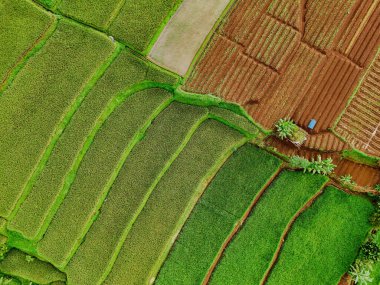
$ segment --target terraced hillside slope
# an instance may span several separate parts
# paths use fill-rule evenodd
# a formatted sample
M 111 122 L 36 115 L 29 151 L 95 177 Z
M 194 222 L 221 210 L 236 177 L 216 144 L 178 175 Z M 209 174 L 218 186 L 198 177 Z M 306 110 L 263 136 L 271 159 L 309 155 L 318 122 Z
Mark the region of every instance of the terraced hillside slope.
M 292 277 L 292 284 L 321 284 L 336 284 L 355 259 L 371 228 L 368 218 L 373 211 L 374 197 L 348 194 L 334 187 L 328 176 L 314 175 L 290 168 L 285 156 L 263 147 L 268 134 L 238 105 L 214 96 L 184 92 L 182 86 L 183 78 L 151 63 L 145 56 L 161 27 L 179 5 L 181 1 L 93 1 L 90 10 L 88 1 L 45 0 L 0 0 L 0 22 L 5 29 L 0 30 L 0 284 L 49 284 L 53 285 L 136 284 L 287 284 Z
M 378 53 L 380 41 L 380 5 L 379 1 L 365 0 L 335 1 L 325 0 L 321 1 L 307 0 L 303 1 L 271 0 L 262 1 L 242 0 L 236 2 L 235 6 L 215 32 L 205 51 L 201 53 L 194 68 L 188 75 L 185 90 L 201 93 L 211 93 L 244 106 L 252 117 L 264 127 L 269 128 L 280 118 L 290 117 L 305 129 L 313 118 L 317 121 L 312 133 L 325 133 L 336 127 L 336 131 L 348 141 L 352 147 L 357 147 L 372 155 L 380 156 L 377 143 L 380 132 L 378 111 L 379 91 L 376 87 L 377 65 L 376 53 Z M 341 113 L 349 106 L 341 118 Z

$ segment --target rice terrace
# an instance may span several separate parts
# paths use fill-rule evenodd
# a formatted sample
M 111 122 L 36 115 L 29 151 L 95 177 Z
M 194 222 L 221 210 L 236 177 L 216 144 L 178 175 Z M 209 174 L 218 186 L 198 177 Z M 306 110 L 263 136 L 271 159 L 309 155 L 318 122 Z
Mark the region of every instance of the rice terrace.
M 380 284 L 380 0 L 0 0 L 0 285 L 101 285 L 207 285 L 367 285 Z

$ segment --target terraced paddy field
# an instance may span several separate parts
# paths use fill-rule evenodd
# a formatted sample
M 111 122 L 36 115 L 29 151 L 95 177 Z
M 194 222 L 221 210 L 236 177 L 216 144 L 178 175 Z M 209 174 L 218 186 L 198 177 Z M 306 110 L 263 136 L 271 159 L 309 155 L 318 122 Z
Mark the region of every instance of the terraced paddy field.
M 55 285 L 134 284 L 337 284 L 357 257 L 361 247 L 374 229 L 368 220 L 376 206 L 376 196 L 342 191 L 329 176 L 306 173 L 290 167 L 287 156 L 264 146 L 270 132 L 255 122 L 241 106 L 209 94 L 203 95 L 183 91 L 184 78 L 153 64 L 146 57 L 162 30 L 182 1 L 91 1 L 41 0 L 0 0 L 0 176 L 0 284 L 51 284 Z M 279 58 L 266 58 L 251 43 L 249 53 L 279 68 L 285 63 Z M 289 25 L 307 31 L 315 29 L 314 19 L 305 27 L 296 19 L 288 17 Z M 323 49 L 335 35 L 330 30 L 314 41 Z M 275 2 L 268 10 L 278 17 L 278 9 L 284 5 L 297 14 L 295 5 Z M 331 139 L 329 143 L 339 151 L 348 151 L 347 145 Z M 308 146 L 323 148 L 323 139 L 316 137 Z M 287 54 L 287 50 L 277 46 L 278 53 Z M 292 34 L 291 28 L 284 28 L 282 32 Z M 341 42 L 342 49 L 354 49 Z M 376 144 L 370 143 L 369 148 L 376 149 Z M 377 266 L 373 272 L 376 281 Z

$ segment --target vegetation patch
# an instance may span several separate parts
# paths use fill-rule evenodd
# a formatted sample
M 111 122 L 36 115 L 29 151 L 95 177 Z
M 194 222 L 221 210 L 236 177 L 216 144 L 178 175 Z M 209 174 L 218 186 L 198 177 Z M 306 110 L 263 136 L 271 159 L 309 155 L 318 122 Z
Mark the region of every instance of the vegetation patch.
M 76 174 L 69 191 L 43 238 L 38 244 L 37 251 L 45 258 L 59 268 L 63 268 L 70 259 L 80 244 L 85 234 L 97 215 L 98 211 L 124 162 L 133 147 L 139 140 L 153 120 L 170 102 L 172 96 L 162 89 L 151 89 L 134 95 L 118 108 L 106 122 L 97 135 L 82 162 Z
M 341 277 L 348 269 L 370 228 L 368 218 L 373 209 L 371 203 L 362 197 L 349 195 L 332 187 L 327 187 L 324 194 L 304 213 L 297 220 L 293 226 L 280 254 L 279 258 L 269 277 L 267 284 L 303 284 L 337 284 Z
M 252 145 L 248 144 L 234 153 L 219 171 L 205 191 L 200 201 L 195 207 L 180 234 L 168 258 L 161 269 L 156 284 L 201 284 L 217 254 L 221 249 L 223 243 L 239 220 L 247 210 L 256 196 L 262 188 L 278 169 L 281 163 L 278 159 Z
M 30 182 L 30 193 L 10 223 L 9 229 L 19 232 L 25 237 L 32 240 L 38 240 L 52 218 L 51 213 L 55 213 L 67 192 L 68 185 L 65 181 L 69 174 L 71 169 L 75 169 L 74 165 L 79 158 L 82 151 L 86 148 L 86 144 L 90 145 L 92 141 L 91 133 L 98 130 L 105 119 L 101 117 L 104 111 L 119 93 L 132 87 L 137 82 L 144 81 L 147 67 L 142 60 L 134 56 L 129 52 L 123 51 L 114 61 L 88 94 L 67 125 L 47 160 L 41 173 L 35 180 Z
M 6 80 L 8 79 L 12 71 L 23 59 L 26 55 L 34 46 L 40 38 L 44 36 L 45 31 L 48 29 L 52 22 L 53 16 L 48 14 L 44 10 L 39 8 L 34 4 L 30 2 L 21 0 L 3 0 L 0 6 L 0 26 L 5 28 L 0 30 L 0 59 L 0 91 L 2 90 Z
M 166 17 L 171 14 L 172 9 L 176 7 L 182 0 L 157 0 L 153 1 L 145 0 L 139 1 L 127 0 L 118 15 L 109 27 L 109 32 L 123 42 L 141 52 L 146 50 Z
M 321 189 L 328 179 L 322 176 L 314 176 L 300 172 L 283 171 L 264 193 L 254 208 L 250 216 L 240 231 L 227 248 L 211 279 L 210 284 L 259 284 L 265 273 L 277 248 L 283 233 L 289 222 L 308 201 L 313 196 Z M 279 284 L 292 284 L 290 283 L 276 283 Z
M 134 222 L 145 205 L 155 187 L 170 166 L 186 145 L 199 125 L 207 118 L 207 108 L 192 107 L 174 102 L 156 118 L 153 124 L 147 131 L 142 141 L 137 144 L 128 157 L 100 211 L 100 215 L 88 232 L 85 240 L 81 245 L 66 270 L 69 282 L 73 284 L 100 284 L 110 271 L 122 245 Z M 176 127 L 172 128 L 174 122 L 176 122 Z
M 221 166 L 227 157 L 232 153 L 234 149 L 246 141 L 239 133 L 213 120 L 208 120 L 203 123 L 160 181 L 151 195 L 132 228 L 123 246 L 112 270 L 104 284 L 123 284 L 127 283 L 144 284 L 153 280 L 166 257 L 176 237 L 199 197 L 207 186 L 207 182 Z M 221 132 L 225 135 L 220 136 Z
M 0 149 L 13 151 L 1 151 L 0 156 L 0 183 L 3 187 L 2 192 L 2 198 L 0 202 L 0 216 L 9 217 L 13 209 L 23 194 L 23 190 L 30 176 L 52 138 L 56 132 L 60 132 L 59 125 L 67 110 L 75 101 L 83 87 L 95 72 L 114 50 L 114 45 L 103 35 L 81 27 L 69 21 L 61 20 L 56 31 L 38 53 L 28 61 L 17 77 L 0 99 L 1 126 L 0 137 L 7 138 L 0 141 Z
M 12 249 L 7 255 L 5 259 L 0 262 L 0 271 L 6 274 L 24 279 L 40 284 L 49 284 L 55 281 L 65 281 L 66 279 L 65 274 L 59 271 L 50 264 L 39 260 L 33 257 L 15 249 Z

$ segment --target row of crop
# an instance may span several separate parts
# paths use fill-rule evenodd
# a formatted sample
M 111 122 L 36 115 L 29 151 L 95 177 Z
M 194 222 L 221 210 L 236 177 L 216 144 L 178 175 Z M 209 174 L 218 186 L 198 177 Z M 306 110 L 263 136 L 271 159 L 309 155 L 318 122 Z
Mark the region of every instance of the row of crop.
M 183 225 L 194 205 L 206 186 L 209 179 L 217 170 L 234 149 L 246 141 L 239 133 L 224 125 L 212 120 L 207 120 L 197 131 L 184 149 L 173 163 L 157 185 L 133 226 L 125 242 L 107 279 L 104 284 L 145 284 L 155 277 L 169 250 L 176 236 Z
M 114 51 L 114 45 L 105 36 L 80 27 L 65 20 L 61 20 L 57 29 L 39 52 L 30 59 L 19 73 L 12 84 L 4 93 L 0 99 L 0 121 L 2 126 L 0 136 L 7 139 L 0 141 L 0 149 L 9 151 L 2 151 L 0 155 L 0 184 L 4 187 L 3 196 L 0 205 L 0 216 L 9 217 L 13 208 L 21 197 L 24 188 L 34 167 L 48 145 L 49 141 L 61 119 L 80 93 L 84 84 L 92 77 L 94 70 L 98 69 L 104 61 Z
M 207 117 L 207 109 L 187 106 L 179 103 L 173 103 L 157 117 L 141 142 L 137 144 L 128 157 L 115 182 L 106 200 L 101 209 L 101 213 L 87 234 L 85 240 L 81 245 L 66 270 L 70 284 L 100 284 L 110 271 L 120 249 L 133 224 L 161 178 L 188 142 L 198 127 Z M 177 122 L 175 128 L 171 127 L 173 122 Z
M 0 54 L 2 55 L 0 58 L 0 91 L 4 90 L 8 80 L 12 80 L 12 76 L 14 71 L 23 60 L 35 47 L 42 38 L 48 36 L 50 27 L 54 27 L 55 18 L 47 13 L 42 9 L 40 9 L 31 3 L 21 0 L 2 0 L 0 25 L 8 28 L 0 30 Z
M 322 176 L 314 176 L 297 172 L 286 171 L 280 174 L 277 178 L 264 193 L 259 202 L 254 208 L 250 216 L 241 230 L 226 250 L 218 266 L 212 276 L 210 284 L 235 284 L 240 283 L 259 284 L 264 275 L 279 244 L 283 233 L 292 217 L 296 215 L 299 210 L 323 187 L 328 179 Z
M 344 272 L 346 272 L 350 264 L 357 254 L 357 250 L 366 236 L 370 226 L 368 222 L 368 217 L 373 210 L 371 203 L 359 196 L 349 195 L 333 187 L 327 187 L 321 197 L 304 213 L 297 219 L 290 232 L 283 247 L 277 262 L 271 272 L 269 276 L 267 284 L 337 284 Z
M 261 190 L 280 167 L 280 160 L 251 145 L 246 145 L 238 150 L 223 166 L 209 185 L 187 221 L 158 276 L 156 284 L 200 284 L 206 276 L 210 266 L 220 251 L 225 240 L 231 233 L 234 227 L 243 216 L 247 210 L 260 194 Z
M 59 268 L 64 267 L 79 245 L 92 221 L 95 217 L 99 208 L 130 151 L 157 115 L 170 104 L 172 98 L 171 94 L 161 89 L 149 89 L 141 95 L 137 94 L 131 97 L 119 108 L 115 110 L 102 127 L 83 159 L 69 191 L 49 226 L 42 240 L 38 243 L 37 250 L 40 254 Z

